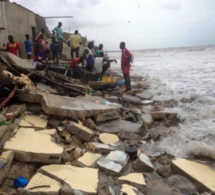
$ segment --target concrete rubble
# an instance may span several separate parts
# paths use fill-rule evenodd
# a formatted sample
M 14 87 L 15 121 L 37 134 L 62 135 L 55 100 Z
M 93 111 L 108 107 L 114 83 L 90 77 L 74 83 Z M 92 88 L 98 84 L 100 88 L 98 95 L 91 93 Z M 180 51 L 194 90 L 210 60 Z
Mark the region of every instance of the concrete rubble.
M 0 146 L 1 150 L 0 157 L 0 192 L 5 195 L 14 194 L 58 194 L 66 195 L 75 194 L 79 195 L 92 194 L 110 194 L 114 195 L 121 194 L 137 195 L 148 194 L 170 194 L 177 191 L 177 195 L 209 193 L 215 192 L 214 180 L 215 174 L 210 161 L 198 162 L 174 157 L 159 148 L 159 140 L 174 133 L 171 127 L 175 127 L 181 122 L 176 112 L 167 111 L 167 101 L 156 101 L 143 77 L 132 77 L 132 91 L 124 92 L 120 86 L 94 81 L 84 81 L 63 75 L 68 69 L 67 65 L 62 64 L 58 67 L 52 65 L 46 70 L 33 70 L 29 62 L 12 55 L 5 53 L 5 61 L 0 57 Z M 15 189 L 12 182 L 21 175 L 30 181 L 24 188 Z M 110 69 L 107 74 L 122 80 L 122 75 Z M 96 81 L 98 76 L 91 73 L 85 75 L 96 77 Z

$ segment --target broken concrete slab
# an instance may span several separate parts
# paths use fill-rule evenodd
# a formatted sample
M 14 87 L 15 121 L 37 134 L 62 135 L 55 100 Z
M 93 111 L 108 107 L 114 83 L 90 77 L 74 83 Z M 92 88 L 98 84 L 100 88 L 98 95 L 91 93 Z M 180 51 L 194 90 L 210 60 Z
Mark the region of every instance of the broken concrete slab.
M 64 183 L 66 183 L 73 189 L 79 190 L 90 194 L 97 194 L 98 182 L 99 182 L 98 175 L 98 169 L 90 168 L 84 167 L 86 168 L 81 168 L 69 165 L 49 165 L 47 166 L 43 166 L 39 171 L 43 173 Z
M 25 104 L 14 104 L 10 106 L 9 107 L 6 112 L 7 117 L 8 116 L 16 116 L 20 114 L 22 112 L 26 111 L 27 108 L 26 108 Z
M 83 118 L 91 116 L 95 116 L 105 112 L 113 111 L 118 109 L 112 106 L 102 104 L 100 98 L 98 101 L 96 96 L 92 96 L 94 97 L 94 99 L 90 98 L 88 98 L 89 96 L 74 98 L 66 96 L 61 96 L 50 94 L 45 94 L 44 96 L 43 94 L 42 106 L 43 110 L 48 114 L 58 115 L 63 116 L 68 116 L 76 118 Z
M 109 153 L 105 158 L 109 160 L 114 161 L 122 165 L 128 164 L 127 163 L 129 158 L 127 154 L 125 152 L 121 151 L 113 151 Z
M 194 180 L 200 185 L 210 191 L 215 192 L 215 184 L 214 180 L 215 176 L 215 169 L 205 164 L 203 164 L 189 160 L 180 158 L 176 158 L 176 159 L 171 162 L 173 162 L 173 166 L 177 167 L 182 173 Z M 174 169 L 173 170 L 174 172 Z
M 90 167 L 94 165 L 99 158 L 101 158 L 102 155 L 100 154 L 96 154 L 88 152 L 86 152 L 83 156 L 77 159 L 77 162 L 82 165 Z
M 112 120 L 117 119 L 121 118 L 120 117 L 119 113 L 116 111 L 110 111 L 112 112 L 108 112 L 100 114 L 99 115 L 95 117 L 95 121 L 98 123 Z
M 106 144 L 103 144 L 95 142 L 91 142 L 87 143 L 87 145 L 92 152 L 96 152 L 104 154 L 110 153 L 109 152 L 114 150 L 115 148 Z
M 119 174 L 127 163 L 129 158 L 127 154 L 121 151 L 112 151 L 104 158 L 100 158 L 97 162 L 98 166 L 103 169 L 112 173 L 114 173 Z
M 81 123 L 69 122 L 66 124 L 66 128 L 70 133 L 74 134 L 80 138 L 85 141 L 89 141 L 94 135 L 94 132 L 88 128 L 84 126 Z
M 50 194 L 54 195 L 58 195 L 61 188 L 62 187 L 61 183 L 45 175 L 40 173 L 36 173 L 31 179 L 28 184 L 25 188 L 28 192 L 29 195 L 40 194 L 48 195 Z M 43 187 L 35 188 L 38 186 L 45 186 Z M 32 188 L 34 189 L 31 189 Z
M 118 142 L 119 140 L 118 136 L 113 134 L 106 133 L 102 133 L 99 135 L 99 139 L 102 143 L 107 144 L 112 144 Z
M 11 64 L 13 66 L 16 68 L 20 68 L 29 70 L 33 70 L 35 68 L 32 66 L 32 62 L 31 61 L 27 61 L 21 58 L 20 58 L 17 56 L 8 52 L 6 54 L 6 58 Z
M 136 184 L 142 185 L 146 185 L 146 183 L 144 177 L 142 173 L 130 173 L 130 174 L 123 176 L 119 177 L 119 180 L 126 181 Z
M 123 167 L 122 165 L 113 161 L 109 160 L 105 158 L 100 158 L 97 162 L 98 166 L 104 170 L 105 170 L 111 173 L 115 173 L 118 174 L 122 171 Z
M 44 92 L 42 92 L 34 90 L 29 91 L 23 90 L 22 90 L 19 95 L 19 100 L 24 102 L 35 103 L 41 103 Z
M 119 98 L 116 96 L 105 96 L 105 100 L 106 99 L 111 102 L 118 103 L 119 103 Z
M 127 132 L 134 132 L 134 133 L 138 132 L 141 127 L 141 124 L 135 123 L 129 121 L 121 120 L 113 120 L 115 121 L 111 121 L 104 123 L 103 123 L 97 126 L 97 130 L 104 132 L 110 133 Z
M 153 119 L 155 120 L 159 120 L 170 119 L 170 120 L 176 117 L 177 115 L 177 113 L 173 112 L 157 111 L 159 112 L 152 112 L 150 113 Z
M 123 94 L 122 97 L 123 100 L 131 103 L 138 104 L 142 104 L 141 101 L 142 100 L 138 97 L 126 94 Z
M 4 151 L 6 152 L 2 152 L 2 154 L 0 156 L 0 184 L 2 184 L 2 183 L 7 176 L 9 172 L 14 156 L 14 153 L 11 151 Z
M 151 100 L 153 96 L 153 94 L 148 91 L 143 91 L 145 92 L 136 94 L 136 96 L 142 99 L 143 100 Z
M 129 195 L 143 195 L 138 189 L 132 186 L 127 184 L 123 184 L 121 190 L 121 192 Z
M 24 127 L 30 127 L 42 129 L 46 128 L 48 121 L 45 119 L 38 117 L 40 116 L 32 115 L 28 115 L 26 116 L 20 121 L 19 126 Z
M 51 136 L 46 134 L 40 133 L 39 133 L 32 128 L 20 128 L 12 138 L 6 142 L 3 148 L 6 150 L 13 150 L 15 154 L 15 159 L 21 161 L 28 162 L 49 163 L 59 163 L 62 155 L 63 153 L 63 147 L 58 145 L 52 141 Z
M 142 152 L 136 161 L 135 161 L 133 165 L 135 169 L 140 170 L 144 172 L 153 171 L 154 167 L 152 163 L 151 162 L 149 157 L 143 153 Z

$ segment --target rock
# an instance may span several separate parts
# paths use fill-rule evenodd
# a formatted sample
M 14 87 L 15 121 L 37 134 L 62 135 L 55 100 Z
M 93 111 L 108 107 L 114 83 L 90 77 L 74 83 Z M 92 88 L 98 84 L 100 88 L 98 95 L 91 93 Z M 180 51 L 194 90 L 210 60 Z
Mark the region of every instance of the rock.
M 43 129 L 46 128 L 48 121 L 45 119 L 38 117 L 40 116 L 32 115 L 28 115 L 24 117 L 25 118 L 20 121 L 19 126 L 24 127 L 31 127 L 39 129 Z
M 85 141 L 89 141 L 94 135 L 94 132 L 88 128 L 84 126 L 80 123 L 69 122 L 66 126 L 66 128 L 70 133 L 74 134 L 80 138 Z
M 112 112 L 108 112 L 100 114 L 99 115 L 95 117 L 95 119 L 97 123 L 102 122 L 109 121 L 110 120 L 119 119 L 120 117 L 119 113 L 116 111 L 110 111 Z
M 107 144 L 112 144 L 118 142 L 119 140 L 118 136 L 113 134 L 106 133 L 102 133 L 99 135 L 99 139 L 102 143 Z
M 151 112 L 151 115 L 154 120 L 159 120 L 170 119 L 170 120 L 176 117 L 177 115 L 177 113 L 166 112 L 162 111 L 157 111 L 159 112 Z
M 149 105 L 153 104 L 154 101 L 152 100 L 144 100 L 140 102 L 144 105 Z
M 175 158 L 177 159 L 173 160 L 173 172 L 177 172 L 175 168 L 179 169 L 182 174 L 191 178 L 197 182 L 201 187 L 201 191 L 204 187 L 207 190 L 214 192 L 215 192 L 215 184 L 214 180 L 215 176 L 215 170 L 211 167 L 205 164 L 203 164 L 189 160 L 184 159 L 180 158 Z
M 60 126 L 61 121 L 53 118 L 52 118 L 48 121 L 48 125 L 54 127 Z
M 83 97 L 74 98 L 66 96 L 61 96 L 50 94 L 46 94 L 44 95 L 43 96 L 42 107 L 44 111 L 48 114 L 52 114 L 67 117 L 68 116 L 76 118 L 84 118 L 92 116 L 96 116 L 102 113 L 103 113 L 116 110 L 118 108 L 112 107 L 114 106 L 106 105 L 102 104 L 102 102 L 106 100 L 99 97 L 93 96 L 93 98 L 87 95 Z
M 143 153 L 141 153 L 141 154 L 138 158 L 134 163 L 133 165 L 135 169 L 140 170 L 144 172 L 146 172 L 153 171 L 154 167 L 152 163 L 151 162 L 149 157 Z
M 110 133 L 127 132 L 131 132 L 135 133 L 138 132 L 141 127 L 141 124 L 131 122 L 123 120 L 113 120 L 115 121 L 110 121 L 97 126 L 97 129 L 100 131 Z
M 72 136 L 70 132 L 66 130 L 62 130 L 64 131 L 60 132 L 60 135 L 64 138 L 67 143 L 71 143 L 72 141 Z
M 77 159 L 77 162 L 82 165 L 90 167 L 94 165 L 99 158 L 101 158 L 102 155 L 98 154 L 90 153 L 91 152 L 86 152 L 83 156 Z
M 51 178 L 40 173 L 36 173 L 31 179 L 29 183 L 28 184 L 25 189 L 28 190 L 28 194 L 30 195 L 37 194 L 42 194 L 47 195 L 51 194 L 54 195 L 58 195 L 60 190 L 62 186 L 61 183 Z M 43 186 L 43 185 L 47 187 L 43 187 L 32 189 L 30 189 L 39 186 Z M 48 187 L 49 186 L 51 187 Z
M 161 134 L 158 130 L 154 129 L 150 129 L 149 132 L 149 136 L 150 136 L 152 140 L 156 141 L 160 136 Z
M 87 120 L 88 124 L 88 128 L 93 129 L 97 128 L 96 127 L 96 126 L 93 120 L 89 118 Z
M 133 95 L 123 94 L 122 97 L 123 100 L 131 103 L 137 104 L 141 104 L 141 99 L 139 97 L 131 96 Z
M 138 189 L 132 186 L 127 184 L 123 184 L 121 190 L 121 192 L 126 194 L 129 195 L 143 195 Z
M 106 144 L 103 144 L 95 142 L 91 142 L 87 143 L 87 145 L 92 152 L 95 152 L 105 154 L 109 153 L 109 152 L 114 150 L 114 147 L 110 146 Z
M 2 152 L 2 154 L 0 156 L 0 184 L 2 184 L 2 183 L 6 177 L 7 177 L 12 163 L 14 156 L 13 152 L 11 151 L 4 151 L 6 152 Z
M 170 165 L 165 165 L 167 166 L 162 166 L 157 169 L 156 168 L 156 172 L 161 176 L 164 177 L 168 177 L 172 175 L 172 170 Z
M 50 165 L 46 166 L 43 166 L 39 171 L 47 175 L 52 178 L 55 178 L 59 180 L 64 183 L 66 183 L 73 189 L 79 190 L 90 194 L 97 194 L 98 182 L 98 169 L 90 168 L 84 167 L 86 168 L 81 168 L 69 165 Z
M 33 128 L 20 128 L 12 138 L 6 142 L 3 148 L 6 150 L 13 150 L 15 155 L 15 159 L 21 161 L 28 162 L 49 163 L 59 163 L 62 155 L 63 153 L 63 147 L 60 146 L 55 143 L 51 141 L 51 136 L 46 134 L 36 132 Z
M 140 115 L 141 119 L 143 122 L 143 124 L 146 129 L 150 128 L 153 122 L 153 120 L 150 114 L 148 113 L 146 114 L 144 114 Z
M 123 176 L 119 177 L 118 179 L 123 181 L 127 181 L 131 183 L 142 185 L 146 185 L 146 183 L 144 177 L 142 173 L 130 173 L 130 174 Z
M 153 94 L 147 91 L 143 91 L 145 92 L 137 94 L 135 95 L 143 100 L 151 100 L 153 96 Z

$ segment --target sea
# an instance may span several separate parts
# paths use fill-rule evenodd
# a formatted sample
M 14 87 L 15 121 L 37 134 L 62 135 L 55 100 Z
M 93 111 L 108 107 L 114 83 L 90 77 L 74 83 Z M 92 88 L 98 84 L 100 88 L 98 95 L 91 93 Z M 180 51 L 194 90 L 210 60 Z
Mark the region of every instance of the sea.
M 177 105 L 172 108 L 166 108 L 166 111 L 177 112 L 181 122 L 178 127 L 174 127 L 174 132 L 160 139 L 157 144 L 162 151 L 165 151 L 177 157 L 182 157 L 199 156 L 209 158 L 215 160 L 215 46 L 203 46 L 199 47 L 174 48 L 164 49 L 157 49 L 132 51 L 134 58 L 131 71 L 131 75 L 136 76 L 142 76 L 149 87 L 148 91 L 153 92 L 153 100 L 168 100 L 173 99 L 177 101 Z M 109 53 L 109 57 L 118 59 L 118 64 L 115 64 L 111 67 L 119 71 L 120 65 L 120 52 Z M 189 100 L 191 101 L 182 101 L 182 99 Z

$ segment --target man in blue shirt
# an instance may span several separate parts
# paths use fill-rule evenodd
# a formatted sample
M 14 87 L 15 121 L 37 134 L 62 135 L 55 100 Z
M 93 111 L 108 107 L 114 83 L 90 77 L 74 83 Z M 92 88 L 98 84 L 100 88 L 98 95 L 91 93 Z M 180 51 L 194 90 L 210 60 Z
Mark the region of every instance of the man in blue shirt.
M 28 33 L 27 35 L 26 33 L 25 38 L 26 36 L 25 45 L 27 55 L 27 59 L 31 59 L 32 53 L 31 45 L 30 41 L 30 37 Z
M 58 41 L 59 45 L 59 54 L 61 55 L 62 54 L 63 46 L 63 33 L 61 28 L 62 24 L 63 23 L 59 22 L 57 27 L 55 27 L 52 31 L 54 35 L 55 31 L 57 34 Z

